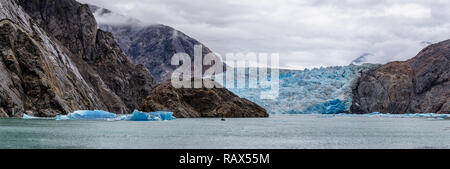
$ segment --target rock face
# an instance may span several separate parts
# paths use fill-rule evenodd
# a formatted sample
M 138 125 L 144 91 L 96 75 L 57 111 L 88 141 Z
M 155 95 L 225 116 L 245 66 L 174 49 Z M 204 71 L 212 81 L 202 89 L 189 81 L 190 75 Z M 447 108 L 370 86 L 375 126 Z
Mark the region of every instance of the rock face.
M 364 73 L 363 74 L 353 89 L 353 103 L 351 109 L 352 113 L 367 113 L 376 112 L 397 114 L 408 113 L 450 113 L 450 84 L 449 80 L 450 74 L 450 39 L 436 44 L 431 45 L 421 51 L 416 57 L 404 62 L 392 62 Z
M 157 82 L 163 82 L 170 79 L 172 72 L 178 67 L 170 65 L 172 56 L 177 53 L 186 53 L 193 58 L 195 45 L 202 45 L 202 52 L 203 56 L 213 52 L 210 49 L 198 41 L 171 27 L 159 24 L 146 26 L 139 22 L 138 20 L 114 13 L 106 9 L 91 5 L 91 8 L 97 18 L 110 17 L 120 18 L 123 23 L 99 23 L 100 28 L 107 31 L 112 32 L 117 41 L 120 46 L 133 62 L 137 64 L 143 64 L 151 73 Z M 209 66 L 205 66 L 204 70 L 209 68 Z
M 254 103 L 246 99 L 240 98 L 231 92 L 224 88 L 210 88 L 212 89 L 204 88 L 197 89 L 185 88 L 179 88 L 181 89 L 174 88 L 170 82 L 166 82 L 155 87 L 151 93 L 143 103 L 141 108 L 145 111 L 152 111 L 161 110 L 174 112 L 174 116 L 179 118 L 202 117 L 268 117 L 266 110 Z
M 111 34 L 98 29 L 95 19 L 87 5 L 83 5 L 73 0 L 7 0 L 0 2 L 0 75 L 2 79 L 0 83 L 0 116 L 19 117 L 25 112 L 37 116 L 51 116 L 70 113 L 75 110 L 86 109 L 102 109 L 117 113 L 128 113 L 139 106 L 141 102 L 150 91 L 154 83 L 148 71 L 142 66 L 134 66 L 123 53 Z

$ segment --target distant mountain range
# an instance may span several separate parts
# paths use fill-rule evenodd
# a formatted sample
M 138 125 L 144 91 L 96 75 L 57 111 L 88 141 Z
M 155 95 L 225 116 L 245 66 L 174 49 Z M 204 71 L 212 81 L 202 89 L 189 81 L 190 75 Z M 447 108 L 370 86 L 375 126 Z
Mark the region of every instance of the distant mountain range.
M 359 57 L 352 61 L 351 64 L 356 65 L 361 65 L 365 63 L 369 63 L 369 57 L 374 55 L 370 54 L 372 53 L 365 53 L 363 54 Z

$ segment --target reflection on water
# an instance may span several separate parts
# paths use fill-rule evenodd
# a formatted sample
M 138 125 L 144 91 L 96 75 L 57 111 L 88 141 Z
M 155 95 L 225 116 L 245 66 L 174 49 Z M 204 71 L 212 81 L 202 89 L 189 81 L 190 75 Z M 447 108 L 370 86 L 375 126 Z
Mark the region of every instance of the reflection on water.
M 224 121 L 217 119 L 177 119 L 173 121 L 151 122 L 111 121 L 66 121 L 44 120 L 0 119 L 0 148 L 137 148 L 190 148 L 194 149 L 209 148 L 217 149 L 228 148 L 285 148 L 289 149 L 304 148 L 450 148 L 450 121 L 445 119 L 427 118 L 403 118 L 360 116 L 332 116 L 308 115 L 280 115 L 263 119 L 228 119 Z

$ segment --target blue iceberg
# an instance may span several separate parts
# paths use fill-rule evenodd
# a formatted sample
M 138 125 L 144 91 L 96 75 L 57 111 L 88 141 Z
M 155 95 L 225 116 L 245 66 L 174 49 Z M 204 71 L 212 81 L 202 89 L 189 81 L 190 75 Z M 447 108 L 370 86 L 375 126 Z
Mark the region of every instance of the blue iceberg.
M 141 112 L 137 110 L 136 109 L 133 113 L 133 115 L 128 119 L 131 121 L 158 121 L 173 120 L 176 118 L 174 117 L 172 112 L 161 111 L 153 112 Z
M 116 119 L 118 116 L 116 114 L 101 110 L 78 110 L 80 111 L 76 111 L 67 115 L 62 115 L 56 116 L 56 120 L 103 120 Z
M 67 115 L 61 115 L 57 116 L 54 118 L 40 118 L 24 114 L 22 119 L 44 119 L 67 120 L 97 120 L 118 121 L 157 121 L 174 120 L 173 113 L 171 112 L 162 111 L 152 112 L 141 112 L 136 110 L 130 115 L 117 115 L 113 113 L 101 110 L 81 110 L 73 112 Z
M 39 117 L 32 116 L 25 114 L 23 114 L 23 119 L 42 119 Z

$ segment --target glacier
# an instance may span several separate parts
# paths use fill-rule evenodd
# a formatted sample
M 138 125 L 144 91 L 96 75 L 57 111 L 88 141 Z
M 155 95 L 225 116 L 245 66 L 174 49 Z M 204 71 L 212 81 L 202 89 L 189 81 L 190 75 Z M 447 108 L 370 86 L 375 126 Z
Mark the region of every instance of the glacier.
M 380 65 L 374 64 L 368 64 L 356 65 L 352 64 L 347 66 L 324 67 L 311 69 L 299 70 L 279 70 L 279 97 L 276 99 L 261 99 L 260 95 L 262 91 L 269 91 L 271 88 L 249 88 L 247 84 L 245 88 L 228 87 L 226 83 L 235 83 L 228 79 L 221 84 L 225 86 L 231 91 L 240 97 L 248 99 L 258 104 L 267 110 L 270 114 L 336 114 L 348 112 L 352 103 L 351 93 L 352 91 L 351 87 L 359 76 L 361 71 L 369 70 Z M 259 77 L 251 77 L 258 75 L 250 74 L 247 68 L 245 76 L 237 76 L 241 81 L 244 77 L 246 81 L 255 80 Z M 245 68 L 236 68 L 240 70 Z
M 101 120 L 108 121 L 161 121 L 174 120 L 173 113 L 165 111 L 147 112 L 141 112 L 137 110 L 134 110 L 133 114 L 122 115 L 118 115 L 113 113 L 101 110 L 78 110 L 80 111 L 75 111 L 66 115 L 59 115 L 54 118 L 46 118 L 36 117 L 25 114 L 23 115 L 22 119 L 42 119 L 65 120 L 98 120 L 103 121 Z

